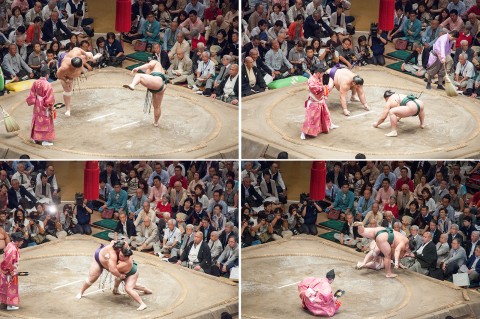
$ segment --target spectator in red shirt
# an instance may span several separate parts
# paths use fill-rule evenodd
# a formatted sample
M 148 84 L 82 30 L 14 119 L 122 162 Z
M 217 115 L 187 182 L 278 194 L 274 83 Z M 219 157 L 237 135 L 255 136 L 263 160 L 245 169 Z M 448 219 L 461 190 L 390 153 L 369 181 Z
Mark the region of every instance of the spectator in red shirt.
M 168 194 L 164 194 L 162 197 L 162 201 L 161 201 L 157 203 L 155 211 L 159 219 L 163 218 L 163 213 L 167 212 L 171 214 L 172 212 L 172 210 L 170 202 L 170 198 Z
M 406 167 L 402 167 L 400 171 L 401 177 L 397 180 L 396 184 L 395 189 L 397 192 L 401 191 L 401 189 L 402 185 L 407 184 L 408 184 L 410 191 L 413 192 L 414 190 L 414 186 L 413 181 L 409 178 L 408 177 L 408 170 Z
M 192 51 L 196 49 L 198 45 L 198 43 L 203 43 L 206 47 L 206 39 L 197 31 L 199 30 L 193 30 L 191 33 L 191 49 Z
M 476 5 L 472 6 L 467 12 L 467 17 L 468 15 L 468 14 L 472 13 L 476 14 L 477 18 L 480 18 L 480 0 L 476 0 Z
M 170 192 L 173 187 L 175 182 L 178 181 L 179 181 L 182 183 L 182 187 L 186 189 L 188 188 L 188 182 L 187 178 L 182 175 L 182 168 L 180 165 L 176 165 L 174 169 L 174 174 L 170 179 L 169 185 L 168 188 L 168 192 Z
M 216 20 L 216 17 L 220 15 L 222 15 L 222 10 L 218 8 L 217 3 L 216 1 L 210 1 L 210 6 L 205 10 L 204 15 L 204 22 L 206 25 L 211 21 Z

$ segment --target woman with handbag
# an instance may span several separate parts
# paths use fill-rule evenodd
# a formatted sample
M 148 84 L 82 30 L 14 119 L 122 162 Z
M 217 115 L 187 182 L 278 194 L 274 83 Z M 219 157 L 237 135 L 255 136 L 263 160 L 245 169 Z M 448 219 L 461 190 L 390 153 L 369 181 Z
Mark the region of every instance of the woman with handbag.
M 42 70 L 42 77 L 34 82 L 30 91 L 30 93 L 26 100 L 27 104 L 34 106 L 31 128 L 31 138 L 34 143 L 40 143 L 44 146 L 49 146 L 53 145 L 53 140 L 55 139 L 54 120 L 56 113 L 54 108 L 55 100 L 53 89 L 51 84 L 46 80 L 46 71 Z

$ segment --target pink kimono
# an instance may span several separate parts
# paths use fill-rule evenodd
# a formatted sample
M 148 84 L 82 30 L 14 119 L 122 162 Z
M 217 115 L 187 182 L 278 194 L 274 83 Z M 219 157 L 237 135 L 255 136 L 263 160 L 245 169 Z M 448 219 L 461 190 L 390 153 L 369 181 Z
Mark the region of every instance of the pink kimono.
M 313 315 L 332 317 L 338 310 L 341 304 L 334 296 L 332 290 L 331 286 L 327 278 L 306 277 L 298 286 L 298 288 L 302 302 L 302 306 L 310 311 Z
M 310 136 L 316 136 L 320 133 L 328 133 L 331 125 L 330 113 L 327 106 L 326 101 L 328 94 L 328 87 L 324 85 L 314 76 L 311 75 L 307 83 L 310 91 L 309 96 L 305 103 L 306 113 L 304 123 L 302 129 L 303 133 Z
M 16 247 L 14 242 L 10 242 L 5 248 L 4 258 L 0 265 L 0 303 L 12 306 L 19 306 L 18 278 L 17 272 L 18 268 L 18 263 L 20 258 L 19 249 Z
M 51 84 L 44 78 L 41 78 L 34 82 L 29 95 L 26 100 L 28 105 L 34 105 L 31 133 L 31 138 L 36 141 L 53 141 L 55 138 L 53 111 L 53 106 L 55 102 L 55 98 Z

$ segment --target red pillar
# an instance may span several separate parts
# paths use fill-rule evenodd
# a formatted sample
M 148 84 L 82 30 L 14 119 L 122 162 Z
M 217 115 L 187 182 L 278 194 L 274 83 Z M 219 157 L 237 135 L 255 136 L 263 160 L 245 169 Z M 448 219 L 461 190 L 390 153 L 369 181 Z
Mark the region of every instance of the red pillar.
M 384 31 L 389 31 L 393 30 L 394 24 L 395 4 L 395 0 L 380 0 L 379 13 L 378 28 Z
M 131 7 L 131 0 L 117 0 L 116 3 L 116 23 L 115 27 L 116 31 L 121 32 L 129 32 L 131 28 L 131 16 L 132 12 Z
M 99 175 L 100 173 L 98 161 L 86 161 L 84 171 L 84 197 L 88 200 L 94 200 L 98 198 L 99 194 Z
M 325 199 L 326 179 L 326 161 L 313 161 L 311 170 L 310 189 L 310 198 L 316 201 Z

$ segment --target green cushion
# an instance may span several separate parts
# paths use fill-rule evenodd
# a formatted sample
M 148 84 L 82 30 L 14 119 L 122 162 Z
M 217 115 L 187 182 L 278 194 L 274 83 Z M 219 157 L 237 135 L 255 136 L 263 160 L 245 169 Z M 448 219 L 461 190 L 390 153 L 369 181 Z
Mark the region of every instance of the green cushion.
M 329 220 L 321 223 L 319 223 L 319 225 L 339 231 L 343 230 L 344 222 L 337 220 Z
M 145 63 L 137 63 L 130 66 L 128 66 L 125 68 L 131 71 L 135 68 L 143 65 Z M 144 73 L 144 72 L 140 70 L 140 71 L 137 72 L 139 73 Z
M 334 235 L 339 232 L 334 231 L 330 231 L 332 232 L 328 232 L 323 234 L 321 234 L 317 236 L 327 240 L 337 243 L 339 242 L 334 238 Z
M 396 50 L 398 51 L 394 51 L 387 54 L 387 56 L 396 59 L 400 60 L 404 60 L 412 53 L 406 50 Z
M 109 230 L 105 230 L 107 231 L 103 231 L 93 235 L 91 236 L 98 238 L 108 241 L 112 241 L 111 240 L 108 236 L 108 235 L 111 231 Z
M 116 227 L 118 223 L 119 222 L 111 219 L 104 219 L 97 221 L 92 224 L 103 228 L 114 230 Z
M 391 69 L 402 73 L 408 75 L 412 76 L 416 78 L 424 78 L 422 77 L 418 77 L 415 75 L 409 72 L 405 72 L 401 70 L 401 67 L 404 62 L 403 61 L 399 61 L 388 65 L 386 67 Z
M 302 76 L 293 76 L 291 77 L 290 77 L 278 80 L 275 80 L 268 84 L 268 88 L 271 89 L 277 89 L 290 86 L 294 84 L 305 82 L 309 81 L 306 77 Z
M 127 58 L 143 62 L 148 62 L 148 59 L 152 57 L 152 56 L 150 53 L 142 51 L 138 51 L 140 52 L 135 52 L 127 55 Z
M 3 91 L 4 89 L 4 83 L 5 85 L 4 77 L 1 67 L 0 70 L 0 91 Z

